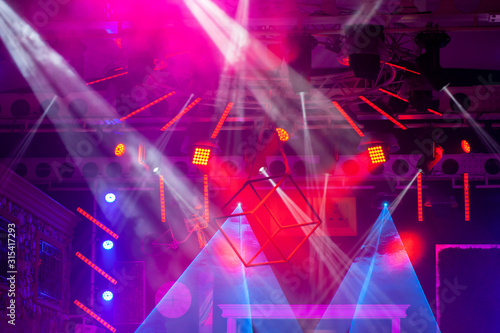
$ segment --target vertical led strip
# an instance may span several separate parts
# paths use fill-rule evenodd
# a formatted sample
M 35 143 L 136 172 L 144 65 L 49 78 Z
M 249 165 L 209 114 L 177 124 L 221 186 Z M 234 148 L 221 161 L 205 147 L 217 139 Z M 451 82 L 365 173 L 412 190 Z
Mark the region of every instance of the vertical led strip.
M 116 329 L 105 321 L 91 310 L 77 300 L 75 300 L 74 303 L 76 305 L 105 327 L 112 332 L 116 332 Z
M 177 92 L 173 91 L 151 102 L 144 106 L 121 118 L 120 117 L 120 121 L 123 121 L 131 117 L 160 102 L 170 97 L 176 93 Z
M 161 131 L 165 131 L 167 129 L 183 116 L 186 113 L 191 109 L 197 104 L 201 101 L 201 98 L 197 98 L 196 100 L 191 103 L 183 110 L 172 119 L 165 125 L 161 128 Z
M 115 285 L 117 284 L 117 280 L 116 280 L 109 275 L 91 261 L 84 256 L 79 252 L 76 252 L 76 256 L 83 261 L 93 269 L 96 271 L 108 280 L 113 284 Z
M 332 101 L 332 102 L 335 107 L 341 114 L 356 132 L 360 137 L 364 137 L 364 134 L 356 124 L 349 116 L 345 111 L 340 105 L 338 102 L 334 101 Z
M 363 96 L 359 96 L 360 99 L 369 105 L 374 109 L 384 116 L 389 120 L 402 129 L 405 130 L 408 128 L 402 124 L 394 118 L 388 114 L 376 105 Z
M 79 207 L 76 210 L 89 220 L 95 224 L 107 233 L 113 237 L 113 238 L 118 239 L 118 235 L 102 224 L 89 214 Z
M 422 179 L 421 174 L 419 171 L 417 178 L 417 186 L 418 206 L 418 221 L 423 221 L 423 212 L 422 193 Z
M 212 139 L 215 139 L 217 136 L 230 111 L 234 104 L 235 103 L 229 102 L 226 107 L 218 123 L 211 136 Z
M 166 222 L 165 204 L 164 185 L 164 179 L 162 175 L 159 175 L 159 184 L 160 198 L 161 216 L 161 222 Z
M 205 221 L 208 225 L 209 219 L 209 206 L 208 187 L 208 174 L 204 174 L 204 213 Z
M 470 220 L 470 216 L 469 197 L 469 177 L 468 173 L 464 173 L 464 193 L 465 213 L 465 221 L 469 221 Z

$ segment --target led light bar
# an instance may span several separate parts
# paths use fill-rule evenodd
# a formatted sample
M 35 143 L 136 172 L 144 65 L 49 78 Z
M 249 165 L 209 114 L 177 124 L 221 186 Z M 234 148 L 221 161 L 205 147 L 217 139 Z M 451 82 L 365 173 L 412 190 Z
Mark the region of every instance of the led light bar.
M 103 78 L 90 82 L 86 83 L 86 85 L 91 85 L 100 82 L 104 81 L 121 76 L 127 74 L 128 74 L 128 72 L 125 72 L 121 73 L 107 77 Z
M 159 182 L 160 198 L 161 216 L 161 222 L 166 222 L 165 202 L 164 187 L 164 179 L 162 175 L 159 175 Z
M 396 68 L 410 72 L 415 74 L 420 75 L 420 73 L 409 69 L 402 66 L 396 65 L 388 62 L 384 62 L 385 64 L 390 66 Z
M 196 165 L 207 165 L 211 150 L 210 148 L 202 148 L 197 147 L 195 150 L 193 158 L 192 163 Z
M 423 215 L 422 196 L 422 177 L 420 172 L 419 171 L 417 178 L 417 186 L 418 206 L 418 221 L 423 221 Z
M 123 121 L 139 113 L 156 104 L 170 97 L 176 93 L 177 92 L 173 91 L 157 99 L 138 109 L 134 111 L 128 115 L 121 118 L 120 117 L 120 121 Z
M 186 113 L 191 109 L 197 104 L 201 101 L 201 98 L 198 98 L 192 102 L 171 120 L 165 125 L 161 128 L 161 131 L 165 131 L 167 129 L 177 121 Z
M 470 216 L 469 197 L 469 177 L 468 173 L 464 173 L 464 193 L 465 213 L 465 221 L 469 221 L 470 220 Z
M 396 125 L 402 129 L 405 130 L 408 128 L 402 124 L 394 118 L 392 117 L 376 105 L 363 96 L 359 96 L 359 98 L 369 105 L 374 109 L 380 113 Z
M 382 146 L 378 145 L 379 146 L 369 147 L 368 150 L 371 162 L 374 164 L 385 163 L 387 160 Z
M 112 332 L 116 332 L 116 329 L 105 321 L 91 310 L 77 300 L 75 300 L 74 303 L 76 305 L 105 327 Z
M 204 174 L 204 213 L 205 221 L 208 225 L 209 219 L 209 206 L 208 179 L 208 174 Z
M 104 277 L 108 280 L 115 285 L 117 284 L 117 280 L 116 280 L 109 275 L 91 261 L 84 256 L 79 252 L 76 252 L 76 256 L 79 258 Z
M 95 224 L 107 233 L 113 237 L 113 238 L 118 239 L 118 235 L 102 224 L 89 214 L 79 207 L 78 206 L 77 211 L 80 213 L 85 217 Z
M 378 90 L 387 94 L 391 96 L 406 102 L 408 103 L 409 101 L 401 97 L 396 94 L 384 89 L 380 88 Z
M 442 116 L 443 114 L 437 111 L 431 109 L 427 109 L 427 111 L 428 111 L 439 116 Z
M 234 104 L 235 103 L 229 102 L 226 107 L 218 123 L 211 136 L 212 139 L 215 139 L 217 136 L 230 111 Z
M 351 126 L 357 133 L 360 137 L 364 137 L 364 134 L 356 124 L 349 116 L 345 111 L 340 105 L 338 102 L 334 101 L 332 101 L 333 104 L 341 114 Z

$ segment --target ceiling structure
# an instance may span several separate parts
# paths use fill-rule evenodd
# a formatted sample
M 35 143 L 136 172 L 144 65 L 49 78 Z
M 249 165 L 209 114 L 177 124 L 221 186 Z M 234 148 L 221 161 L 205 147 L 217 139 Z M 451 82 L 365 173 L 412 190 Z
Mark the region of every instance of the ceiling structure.
M 33 93 L 5 51 L 2 66 L 5 72 L 0 82 L 0 136 L 10 143 L 1 152 L 4 157 L 11 155 L 17 140 L 36 126 L 39 139 L 51 144 L 28 148 L 25 157 L 65 157 L 67 153 L 57 136 L 64 132 L 95 132 L 97 127 L 113 142 L 136 131 L 154 143 L 163 134 L 159 129 L 182 110 L 190 96 L 201 97 L 200 103 L 182 117 L 169 131 L 173 132 L 165 150 L 168 155 L 183 155 L 182 149 L 178 149 L 197 128 L 207 132 L 214 127 L 227 103 L 235 103 L 221 129 L 219 144 L 223 157 L 241 153 L 241 144 L 273 122 L 278 126 L 285 125 L 299 138 L 304 136 L 304 129 L 316 133 L 319 141 L 344 155 L 356 155 L 360 139 L 331 101 L 336 101 L 364 132 L 392 132 L 399 142 L 401 155 L 415 152 L 417 141 L 428 139 L 435 128 L 444 128 L 447 138 L 471 134 L 471 124 L 455 107 L 449 96 L 443 91 L 432 91 L 432 112 L 412 105 L 398 109 L 394 95 L 407 100 L 411 85 L 408 74 L 418 56 L 426 51 L 414 39 L 423 31 L 444 31 L 452 39 L 441 51 L 441 64 L 450 83 L 448 88 L 453 95 L 469 99 L 468 111 L 477 126 L 482 127 L 495 138 L 500 117 L 500 98 L 497 92 L 500 88 L 500 47 L 496 41 L 500 35 L 499 6 L 495 1 L 404 1 L 398 2 L 309 0 L 304 2 L 253 1 L 248 4 L 248 18 L 240 23 L 250 35 L 245 41 L 263 52 L 250 61 L 230 61 L 220 48 L 228 45 L 219 44 L 187 2 L 154 2 L 84 1 L 60 2 L 46 8 L 35 2 L 14 8 L 29 22 L 54 49 L 64 56 L 82 78 L 107 101 L 121 118 L 103 117 L 101 110 L 89 107 L 93 91 L 75 91 L 55 99 L 49 110 L 54 116 L 38 122 L 43 110 L 54 97 L 50 91 Z M 348 65 L 349 44 L 345 29 L 354 24 L 370 24 L 383 27 L 383 41 L 378 49 L 381 61 L 380 71 L 374 81 L 357 77 Z M 311 55 L 310 90 L 303 95 L 303 108 L 300 95 L 294 92 L 289 66 L 291 60 L 286 40 L 294 36 L 312 36 L 315 40 Z M 238 1 L 213 2 L 228 14 L 226 18 L 238 17 Z M 359 97 L 375 103 L 407 128 L 403 131 Z M 173 91 L 174 95 L 136 114 L 131 113 Z M 287 150 L 287 155 L 305 155 L 303 146 Z M 224 31 L 224 22 L 208 22 L 220 30 Z M 483 146 L 475 152 L 489 153 Z M 449 150 L 444 153 L 459 153 L 456 149 Z

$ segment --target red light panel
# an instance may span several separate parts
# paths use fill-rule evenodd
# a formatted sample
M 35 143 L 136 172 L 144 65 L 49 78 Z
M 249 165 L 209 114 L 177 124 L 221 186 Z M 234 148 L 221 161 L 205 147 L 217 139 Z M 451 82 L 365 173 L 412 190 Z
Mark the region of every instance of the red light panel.
M 117 284 L 117 280 L 116 280 L 109 275 L 91 261 L 84 256 L 79 252 L 76 252 L 76 256 L 79 258 L 104 277 L 108 280 L 115 285 Z
M 469 177 L 468 173 L 464 173 L 464 192 L 465 212 L 465 221 L 469 221 L 470 220 L 470 216 L 469 197 Z
M 161 222 L 166 222 L 165 202 L 164 187 L 164 179 L 162 175 L 159 175 L 159 182 L 160 198 L 161 216 Z
M 206 174 L 204 174 L 204 213 L 205 221 L 208 225 L 209 219 L 209 206 L 208 187 L 208 175 Z
M 194 154 L 193 158 L 192 163 L 196 165 L 207 165 L 211 150 L 210 148 L 196 148 Z
M 229 102 L 231 103 L 228 103 L 218 123 L 211 136 L 212 139 L 215 139 L 217 136 L 231 109 L 234 104 L 235 103 Z
M 119 74 L 118 74 L 107 77 L 90 82 L 86 83 L 86 85 L 91 85 L 100 82 L 104 81 L 121 76 L 127 74 L 128 74 L 128 72 L 124 72 Z
M 75 300 L 74 303 L 76 305 L 105 327 L 112 332 L 116 332 L 116 329 L 105 321 L 91 310 L 77 300 Z
M 280 141 L 285 142 L 289 140 L 289 135 L 287 131 L 282 128 L 276 128 L 276 131 L 279 137 L 279 139 Z
M 126 148 L 127 147 L 123 144 L 121 143 L 116 146 L 114 151 L 115 155 L 119 157 L 124 155 Z
M 382 163 L 386 162 L 386 157 L 383 149 L 382 146 L 376 146 L 372 147 L 369 147 L 368 150 L 371 162 L 374 164 Z
M 138 109 L 134 111 L 128 115 L 121 118 L 120 117 L 120 121 L 123 121 L 137 114 L 154 105 L 164 100 L 169 97 L 170 97 L 176 93 L 177 92 L 173 91 L 157 99 Z
M 380 113 L 396 125 L 402 129 L 405 130 L 408 128 L 402 124 L 388 114 L 380 108 L 363 96 L 359 96 L 359 98 L 369 105 L 374 109 Z
M 439 116 L 442 116 L 442 113 L 436 111 L 431 109 L 427 109 L 428 111 Z
M 408 103 L 408 100 L 405 99 L 399 96 L 398 95 L 384 89 L 380 88 L 379 87 L 379 91 L 383 92 L 391 96 L 399 99 Z
M 78 206 L 77 211 L 80 213 L 85 217 L 95 224 L 107 233 L 113 237 L 113 238 L 118 239 L 118 235 L 102 224 L 89 214 L 79 207 Z
M 360 129 L 354 122 L 340 105 L 338 102 L 334 101 L 332 101 L 333 104 L 341 114 L 351 126 L 358 134 L 360 137 L 364 137 L 364 134 Z
M 186 113 L 191 109 L 197 104 L 201 101 L 201 98 L 197 98 L 196 100 L 191 103 L 183 110 L 178 114 L 171 120 L 165 125 L 161 128 L 161 131 L 164 131 L 177 121 Z
M 422 196 L 422 178 L 421 173 L 418 173 L 417 180 L 417 187 L 418 205 L 418 221 L 423 221 L 423 215 Z
M 465 153 L 469 153 L 471 152 L 471 148 L 469 144 L 466 140 L 462 140 L 461 142 L 461 146 L 463 150 Z

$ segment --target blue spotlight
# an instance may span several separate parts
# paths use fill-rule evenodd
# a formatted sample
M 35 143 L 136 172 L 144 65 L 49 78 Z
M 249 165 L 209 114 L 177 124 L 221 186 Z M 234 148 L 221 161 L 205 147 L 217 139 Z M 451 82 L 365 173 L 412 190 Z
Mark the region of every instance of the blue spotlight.
M 104 241 L 102 245 L 104 249 L 109 250 L 113 248 L 114 244 L 111 240 L 108 240 Z
M 105 198 L 106 202 L 111 203 L 115 201 L 116 199 L 116 198 L 115 194 L 110 192 L 105 195 Z
M 388 203 L 386 202 L 384 202 L 383 205 L 384 207 L 388 207 Z
M 111 301 L 113 298 L 113 293 L 110 291 L 104 291 L 102 295 L 103 300 L 107 301 Z

